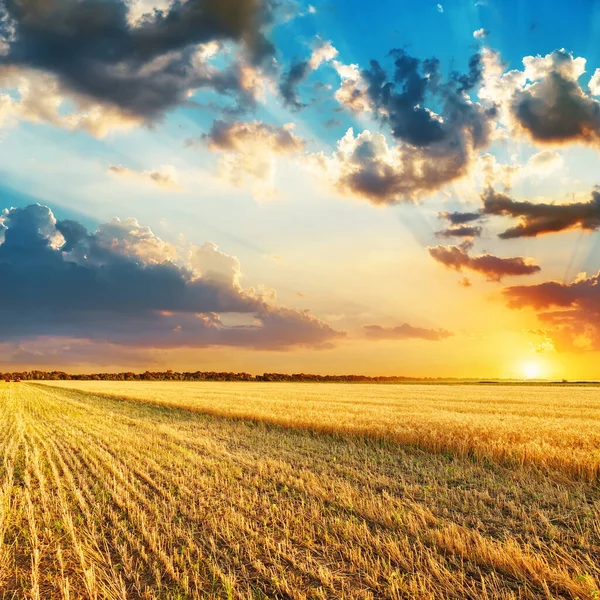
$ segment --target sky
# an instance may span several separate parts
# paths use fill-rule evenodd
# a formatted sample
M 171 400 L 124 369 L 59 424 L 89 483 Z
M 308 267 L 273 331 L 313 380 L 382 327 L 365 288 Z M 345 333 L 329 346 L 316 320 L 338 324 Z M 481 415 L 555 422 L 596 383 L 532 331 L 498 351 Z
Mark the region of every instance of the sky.
M 451 0 L 440 2 L 301 0 L 0 0 L 0 271 L 0 369 L 57 369 L 77 372 L 150 369 L 387 375 L 425 377 L 600 378 L 600 180 L 600 44 L 600 4 L 591 0 L 555 1 Z

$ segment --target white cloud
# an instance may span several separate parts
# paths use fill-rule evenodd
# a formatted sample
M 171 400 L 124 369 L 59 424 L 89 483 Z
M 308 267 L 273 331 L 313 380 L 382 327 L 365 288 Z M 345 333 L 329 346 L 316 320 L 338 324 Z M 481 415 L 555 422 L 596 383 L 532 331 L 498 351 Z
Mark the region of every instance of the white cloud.
M 324 62 L 328 62 L 334 59 L 338 54 L 337 49 L 332 45 L 330 41 L 327 41 L 318 45 L 313 52 L 308 62 L 311 69 L 315 70 Z
M 282 156 L 290 156 L 300 154 L 304 148 L 304 141 L 293 132 L 294 124 L 290 123 L 281 127 L 268 125 L 259 121 L 226 123 L 221 121 L 216 121 L 211 130 L 204 138 L 210 150 L 223 153 L 219 160 L 219 177 L 236 186 L 250 185 L 255 199 L 264 200 L 275 198 L 280 194 L 275 186 L 276 160 Z
M 335 97 L 338 102 L 346 108 L 355 113 L 373 112 L 372 103 L 367 93 L 368 85 L 360 73 L 359 65 L 355 64 L 346 65 L 338 61 L 333 61 L 333 66 L 341 79 L 341 85 L 335 93 Z
M 591 93 L 595 96 L 600 96 L 600 68 L 595 71 L 588 85 Z

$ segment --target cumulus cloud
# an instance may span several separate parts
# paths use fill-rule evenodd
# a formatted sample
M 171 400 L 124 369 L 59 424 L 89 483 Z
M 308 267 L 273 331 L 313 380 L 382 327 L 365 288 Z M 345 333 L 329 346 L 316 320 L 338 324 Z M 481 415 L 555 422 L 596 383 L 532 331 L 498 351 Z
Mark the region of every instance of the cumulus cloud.
M 536 285 L 507 287 L 503 292 L 509 307 L 514 309 L 531 308 L 538 312 L 538 319 L 552 329 L 544 331 L 552 340 L 557 350 L 600 350 L 600 273 L 589 277 L 585 274 L 581 274 L 572 283 L 564 283 L 556 281 L 548 281 Z
M 0 63 L 0 86 L 12 92 L 12 96 L 8 94 L 0 95 L 0 123 L 21 120 L 37 123 L 46 123 L 69 130 L 83 130 L 96 137 L 103 137 L 114 131 L 126 131 L 140 125 L 143 121 L 139 116 L 127 113 L 114 106 L 95 102 L 86 97 L 72 93 L 67 96 L 54 75 L 27 69 L 3 68 Z
M 401 325 L 393 327 L 384 327 L 377 325 L 368 325 L 363 327 L 367 337 L 374 340 L 387 340 L 391 339 L 395 340 L 418 339 L 433 341 L 439 341 L 455 335 L 451 332 L 443 329 L 431 329 L 415 327 L 407 323 Z
M 590 93 L 580 86 L 579 80 L 585 71 L 586 59 L 575 56 L 563 49 L 556 50 L 545 56 L 528 56 L 523 59 L 524 69 L 505 72 L 497 53 L 484 49 L 482 56 L 484 67 L 484 84 L 479 94 L 480 98 L 495 99 L 505 126 L 513 134 L 524 133 L 535 142 L 542 144 L 559 144 L 580 142 L 597 145 L 600 140 L 600 103 L 593 96 L 597 88 L 596 84 L 599 79 L 594 76 L 590 82 Z
M 465 74 L 452 73 L 448 81 L 443 82 L 439 69 L 439 59 L 433 58 L 422 61 L 410 55 L 403 49 L 395 49 L 389 52 L 394 59 L 393 81 L 389 80 L 386 72 L 376 60 L 372 60 L 368 69 L 362 71 L 362 77 L 369 83 L 368 94 L 373 104 L 378 109 L 381 120 L 389 125 L 395 139 L 417 147 L 454 143 L 462 141 L 461 148 L 465 145 L 464 136 L 475 146 L 480 147 L 486 144 L 490 133 L 489 114 L 480 104 L 471 102 L 466 94 L 479 83 L 482 72 L 481 58 L 479 54 L 472 56 L 469 62 L 469 71 Z M 441 102 L 440 113 L 436 112 L 425 105 L 428 97 Z
M 469 173 L 478 151 L 488 143 L 494 109 L 471 101 L 468 94 L 479 82 L 481 71 L 479 55 L 472 57 L 467 74 L 452 73 L 447 81 L 442 80 L 437 59 L 419 60 L 409 55 L 403 50 L 392 50 L 390 54 L 394 59 L 394 72 L 392 81 L 377 61 L 371 61 L 369 69 L 357 73 L 355 69 L 349 69 L 336 96 L 354 110 L 371 110 L 379 120 L 388 125 L 397 144 L 390 146 L 383 134 L 364 131 L 355 137 L 353 129 L 349 129 L 330 156 L 320 154 L 311 156 L 313 164 L 319 165 L 341 193 L 365 198 L 376 204 L 391 204 L 403 201 L 411 201 L 433 192 Z M 426 107 L 426 102 L 430 99 L 437 104 L 438 112 Z
M 113 175 L 126 178 L 144 183 L 149 183 L 171 191 L 178 191 L 183 189 L 178 182 L 177 170 L 171 165 L 165 165 L 154 170 L 140 171 L 128 168 L 122 165 L 112 165 L 108 167 L 108 172 Z
M 539 272 L 540 268 L 533 260 L 520 257 L 503 258 L 488 254 L 476 256 L 469 256 L 467 247 L 461 246 L 437 246 L 428 248 L 428 252 L 433 259 L 448 268 L 457 271 L 470 270 L 485 275 L 488 281 L 499 282 L 503 277 L 512 276 L 530 275 Z
M 342 81 L 340 86 L 336 91 L 334 95 L 335 99 L 344 107 L 354 113 L 358 114 L 373 111 L 373 106 L 370 98 L 368 94 L 368 83 L 363 77 L 357 64 L 352 64 L 348 65 L 335 60 L 331 63 Z
M 499 238 L 506 239 L 525 237 L 533 237 L 544 234 L 553 233 L 575 228 L 587 230 L 597 230 L 600 226 L 600 191 L 596 190 L 592 191 L 590 200 L 586 202 L 576 202 L 565 204 L 536 203 L 525 201 L 516 201 L 506 194 L 497 192 L 489 188 L 482 196 L 485 214 L 507 216 L 520 219 L 517 225 L 499 234 Z
M 191 92 L 200 88 L 210 88 L 218 93 L 236 96 L 239 105 L 252 102 L 240 82 L 240 64 L 268 66 L 275 50 L 262 31 L 273 19 L 273 4 L 257 0 L 234 0 L 224 3 L 213 0 L 188 0 L 184 2 L 173 2 L 163 9 L 147 13 L 131 22 L 130 3 L 125 0 L 49 0 L 42 2 L 21 2 L 17 0 L 6 0 L 3 4 L 3 18 L 0 22 L 0 39 L 4 48 L 0 56 L 0 70 L 16 72 L 27 77 L 31 71 L 49 76 L 58 94 L 117 112 L 124 118 L 151 121 L 161 118 L 168 108 L 186 103 Z M 244 56 L 229 66 L 217 70 L 206 59 L 206 48 L 218 46 L 225 43 L 235 43 Z
M 236 258 L 225 254 L 213 244 L 190 248 L 186 256 L 133 219 L 114 220 L 90 232 L 78 222 L 70 220 L 57 221 L 49 208 L 38 204 L 4 211 L 2 216 L 3 238 L 0 247 L 0 277 L 3 282 L 3 293 L 0 297 L 1 341 L 52 336 L 87 339 L 101 342 L 152 347 L 201 347 L 217 345 L 236 345 L 267 349 L 304 345 L 318 347 L 329 343 L 340 335 L 325 323 L 303 312 L 276 306 L 266 300 L 260 290 L 244 289 L 240 283 L 240 266 Z M 240 326 L 228 326 L 223 323 L 223 315 L 245 314 L 251 322 Z
M 329 41 L 325 41 L 318 39 L 316 46 L 309 59 L 295 62 L 283 76 L 279 86 L 280 92 L 285 104 L 294 110 L 298 110 L 306 106 L 300 99 L 298 92 L 298 86 L 314 71 L 324 62 L 332 61 L 337 55 L 338 51 Z
M 352 127 L 338 143 L 335 151 L 330 155 L 316 153 L 308 157 L 308 162 L 326 176 L 340 193 L 365 199 L 375 204 L 394 204 L 405 201 L 412 201 L 437 191 L 447 184 L 469 173 L 471 157 L 471 148 L 465 148 L 465 153 L 459 152 L 457 147 L 450 151 L 445 145 L 422 148 L 406 145 L 389 145 L 384 135 L 366 130 L 355 136 Z
M 591 94 L 595 96 L 600 96 L 600 67 L 594 73 L 588 85 Z
M 258 199 L 266 199 L 278 195 L 274 183 L 276 160 L 278 156 L 300 154 L 304 148 L 304 141 L 293 132 L 294 125 L 274 126 L 259 121 L 245 122 L 228 122 L 216 120 L 209 132 L 200 139 L 213 151 L 223 153 L 219 163 L 220 176 L 234 185 L 251 184 L 254 196 Z

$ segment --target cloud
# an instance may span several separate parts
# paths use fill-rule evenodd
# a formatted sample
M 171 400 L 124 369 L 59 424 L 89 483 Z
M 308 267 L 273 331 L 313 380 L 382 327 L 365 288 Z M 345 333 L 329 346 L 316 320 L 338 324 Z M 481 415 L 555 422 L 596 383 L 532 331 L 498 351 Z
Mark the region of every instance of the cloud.
M 12 96 L 8 94 L 0 95 L 0 125 L 21 120 L 37 123 L 46 123 L 69 130 L 83 130 L 100 139 L 113 131 L 126 131 L 142 124 L 143 119 L 135 115 L 127 113 L 114 106 L 95 102 L 86 97 L 74 94 L 66 95 L 53 75 L 28 69 L 3 68 L 0 63 L 0 86 L 12 92 Z
M 150 183 L 165 189 L 172 191 L 179 191 L 183 189 L 179 184 L 176 169 L 171 165 L 165 165 L 155 170 L 137 171 L 126 167 L 122 165 L 112 165 L 107 169 L 110 174 L 130 179 L 144 183 Z
M 389 146 L 385 135 L 366 130 L 356 136 L 351 127 L 338 142 L 336 150 L 329 156 L 321 152 L 307 156 L 307 162 L 325 176 L 340 194 L 362 198 L 379 205 L 396 203 L 415 200 L 439 190 L 449 183 L 468 174 L 472 157 L 470 142 L 460 151 L 458 146 L 449 147 L 445 145 L 422 148 L 406 145 Z
M 479 220 L 482 217 L 481 212 L 475 212 L 442 212 L 438 213 L 438 216 L 448 221 L 452 226 L 459 225 L 464 225 L 464 224 Z
M 468 136 L 474 146 L 480 147 L 486 144 L 490 132 L 489 115 L 481 105 L 470 101 L 466 93 L 471 90 L 479 83 L 483 71 L 479 53 L 472 56 L 469 62 L 469 72 L 465 74 L 452 73 L 448 81 L 443 82 L 439 70 L 439 59 L 433 58 L 421 61 L 400 48 L 389 51 L 394 60 L 393 81 L 389 81 L 387 74 L 377 61 L 371 60 L 369 69 L 364 70 L 361 75 L 369 83 L 368 94 L 373 104 L 378 109 L 381 120 L 390 126 L 394 138 L 417 147 L 463 142 L 462 138 Z M 439 114 L 426 107 L 426 99 L 435 98 L 441 105 Z
M 459 225 L 446 228 L 435 233 L 438 237 L 449 238 L 455 237 L 464 238 L 472 238 L 481 236 L 482 228 L 479 226 Z
M 512 100 L 513 115 L 519 123 L 538 142 L 561 142 L 577 140 L 595 144 L 599 142 L 600 122 L 600 103 L 585 93 L 577 81 L 585 70 L 585 59 L 578 59 L 563 50 L 556 50 L 545 57 L 528 57 L 524 60 L 526 77 L 531 83 L 515 93 Z
M 192 0 L 172 2 L 167 8 L 146 14 L 131 23 L 129 3 L 124 0 L 47 0 L 43 2 L 21 2 L 17 0 L 6 0 L 3 4 L 3 18 L 0 22 L 0 36 L 5 50 L 0 55 L 0 70 L 11 70 L 23 74 L 33 71 L 49 76 L 60 94 L 117 111 L 127 118 L 153 122 L 161 118 L 168 109 L 188 102 L 188 97 L 193 90 L 205 88 L 236 97 L 239 105 L 252 103 L 240 84 L 240 65 L 246 63 L 268 67 L 275 50 L 264 34 L 264 29 L 273 19 L 273 4 L 257 0 L 233 0 L 225 3 L 214 0 Z M 218 46 L 227 43 L 235 43 L 244 55 L 230 66 L 218 69 L 209 65 L 204 48 Z
M 597 230 L 600 226 L 600 191 L 596 190 L 592 191 L 590 200 L 586 202 L 576 202 L 568 204 L 558 204 L 536 203 L 525 201 L 516 201 L 506 194 L 497 192 L 490 188 L 482 196 L 484 206 L 483 213 L 490 215 L 508 216 L 519 219 L 519 224 L 499 234 L 499 238 L 506 239 L 525 237 L 533 237 L 544 234 L 553 233 L 575 228 L 580 228 L 586 230 Z
M 515 309 L 530 308 L 538 312 L 538 319 L 553 329 L 543 331 L 550 337 L 557 351 L 600 350 L 600 273 L 590 277 L 582 274 L 569 284 L 556 281 L 548 281 L 536 285 L 507 287 L 503 291 L 508 307 Z
M 489 31 L 483 28 L 481 28 L 473 32 L 473 37 L 478 40 L 481 40 L 486 39 L 489 35 Z
M 318 39 L 316 46 L 309 59 L 295 62 L 283 76 L 279 86 L 279 90 L 283 99 L 285 104 L 294 110 L 298 110 L 306 106 L 300 100 L 297 87 L 315 70 L 323 63 L 331 61 L 337 56 L 338 52 L 331 42 Z
M 488 281 L 499 282 L 503 277 L 512 276 L 530 275 L 541 271 L 540 267 L 531 260 L 520 257 L 503 258 L 488 254 L 476 256 L 469 256 L 466 248 L 458 246 L 437 246 L 428 248 L 429 255 L 435 260 L 446 267 L 457 271 L 470 270 L 485 275 Z
M 436 236 L 446 238 L 459 237 L 472 239 L 481 235 L 482 227 L 477 225 L 469 224 L 475 221 L 480 220 L 483 215 L 479 212 L 440 212 L 437 217 L 448 221 L 448 226 L 441 230 L 436 232 Z
M 341 335 L 325 323 L 305 313 L 274 305 L 270 290 L 243 288 L 240 283 L 240 267 L 238 259 L 221 252 L 216 245 L 209 243 L 199 247 L 190 246 L 184 254 L 133 219 L 115 219 L 90 232 L 78 222 L 70 220 L 57 221 L 49 208 L 38 204 L 4 211 L 2 216 L 3 238 L 0 248 L 0 277 L 3 282 L 3 293 L 0 297 L 1 341 L 56 336 L 135 346 L 163 348 L 232 345 L 266 349 L 281 349 L 299 345 L 318 347 L 329 344 Z M 237 314 L 246 316 L 243 325 L 227 326 L 222 317 Z
M 369 84 L 363 77 L 358 65 L 354 64 L 347 65 L 339 61 L 334 60 L 332 64 L 341 80 L 340 86 L 335 93 L 335 99 L 345 108 L 353 113 L 358 114 L 366 112 L 372 112 L 374 109 L 370 98 L 367 93 Z
M 595 96 L 600 96 L 600 67 L 594 73 L 588 85 L 591 94 Z
M 437 4 L 436 7 L 439 13 L 444 13 L 444 9 L 442 5 L 441 4 Z
M 349 67 L 334 63 L 334 67 L 342 74 L 342 86 L 336 93 L 336 97 L 355 112 L 368 110 L 389 127 L 398 145 L 389 146 L 385 135 L 366 130 L 355 137 L 353 129 L 349 129 L 330 156 L 316 154 L 311 157 L 312 163 L 320 166 L 340 193 L 364 198 L 376 204 L 392 204 L 404 201 L 412 201 L 435 191 L 469 173 L 478 151 L 488 143 L 494 109 L 471 101 L 467 93 L 477 85 L 481 74 L 479 55 L 471 57 L 468 74 L 452 73 L 446 82 L 442 80 L 437 59 L 419 60 L 409 55 L 403 50 L 393 50 L 389 53 L 394 59 L 394 73 L 391 82 L 379 62 L 372 60 L 368 69 L 359 72 L 354 65 Z M 425 105 L 431 98 L 440 112 L 435 112 Z
M 414 327 L 407 323 L 401 325 L 393 327 L 384 327 L 377 325 L 368 325 L 363 327 L 367 337 L 374 340 L 387 340 L 392 339 L 396 340 L 417 339 L 432 341 L 439 341 L 455 335 L 451 332 L 443 329 L 430 329 Z
M 593 96 L 599 78 L 592 77 L 589 93 L 579 83 L 579 79 L 585 71 L 586 59 L 576 57 L 562 48 L 544 56 L 528 56 L 523 59 L 524 71 L 514 70 L 505 73 L 497 53 L 484 49 L 481 54 L 484 67 L 484 84 L 480 92 L 480 98 L 495 99 L 504 124 L 513 135 L 524 134 L 530 139 L 540 144 L 562 144 L 578 142 L 596 145 L 600 142 L 600 103 Z
M 255 198 L 260 200 L 272 198 L 279 195 L 274 183 L 276 160 L 280 156 L 300 154 L 304 149 L 304 141 L 293 133 L 294 125 L 274 126 L 259 121 L 245 122 L 228 122 L 216 120 L 210 131 L 199 139 L 189 141 L 188 146 L 200 142 L 207 144 L 211 151 L 222 153 L 219 163 L 220 177 L 236 186 L 250 184 Z

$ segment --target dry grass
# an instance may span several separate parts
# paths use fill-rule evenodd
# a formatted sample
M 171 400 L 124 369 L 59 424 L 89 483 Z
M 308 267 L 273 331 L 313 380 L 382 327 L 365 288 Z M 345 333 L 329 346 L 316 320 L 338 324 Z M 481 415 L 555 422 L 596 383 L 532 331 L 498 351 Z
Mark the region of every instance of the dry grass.
M 567 476 L 600 481 L 600 387 L 503 386 L 499 385 L 416 385 L 346 384 L 206 383 L 70 381 L 51 384 L 114 397 L 138 400 L 223 416 L 260 420 L 281 425 L 332 433 L 359 434 L 413 445 L 436 452 L 448 451 L 463 456 L 469 456 L 512 464 L 533 463 L 543 468 L 563 471 Z
M 124 401 L 79 391 L 22 383 L 0 388 L 0 598 L 80 599 L 195 598 L 361 598 L 474 599 L 597 598 L 600 575 L 600 491 L 597 485 L 525 464 L 519 467 L 405 447 L 362 436 L 335 436 L 239 419 L 222 418 L 144 402 Z M 324 411 L 335 410 L 324 426 L 336 426 L 335 416 L 348 414 L 340 428 L 361 430 L 366 425 L 355 402 L 333 409 L 345 388 L 352 397 L 367 393 L 366 414 L 384 414 L 379 393 L 362 386 L 268 386 L 225 384 L 169 384 L 169 388 L 142 384 L 120 388 L 112 382 L 103 391 L 120 395 L 147 394 L 155 402 L 177 396 L 203 410 L 191 390 L 210 392 L 210 410 L 233 410 L 237 394 L 241 414 L 311 425 L 319 395 L 331 394 Z M 436 423 L 452 423 L 449 397 L 441 399 L 442 413 L 435 422 L 434 400 L 424 397 L 421 431 Z M 282 412 L 269 413 L 269 405 L 256 402 L 266 392 L 285 395 Z M 487 402 L 463 404 L 463 418 L 477 423 Z M 585 445 L 598 423 L 582 419 L 580 438 Z M 555 430 L 576 434 L 561 411 L 557 409 Z M 513 409 L 524 413 L 517 423 L 528 423 L 527 404 L 515 403 Z M 392 417 L 381 421 L 384 435 L 389 435 Z M 397 399 L 388 410 L 398 417 Z M 593 394 L 583 402 L 594 405 Z

